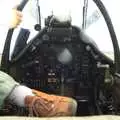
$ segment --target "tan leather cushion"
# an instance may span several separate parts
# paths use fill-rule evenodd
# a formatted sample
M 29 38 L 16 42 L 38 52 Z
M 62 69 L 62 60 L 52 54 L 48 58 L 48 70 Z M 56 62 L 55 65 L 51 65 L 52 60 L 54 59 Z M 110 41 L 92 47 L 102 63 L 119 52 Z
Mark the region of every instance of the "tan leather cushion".
M 57 120 L 55 119 L 60 120 L 120 120 L 120 116 L 114 116 L 111 115 L 107 116 L 97 116 L 83 117 L 59 117 L 55 118 L 57 117 L 45 118 L 38 118 L 30 117 L 32 118 L 28 117 L 8 117 L 10 116 L 4 117 L 0 117 L 0 120 Z

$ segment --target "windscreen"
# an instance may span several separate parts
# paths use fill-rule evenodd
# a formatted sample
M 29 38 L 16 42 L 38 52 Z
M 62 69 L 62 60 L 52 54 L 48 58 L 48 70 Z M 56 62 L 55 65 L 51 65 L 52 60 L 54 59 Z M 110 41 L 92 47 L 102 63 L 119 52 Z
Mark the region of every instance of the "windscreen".
M 42 29 L 45 25 L 45 18 L 46 18 L 51 15 L 54 15 L 60 18 L 61 19 L 65 19 L 71 17 L 72 25 L 75 25 L 81 28 L 82 29 L 83 18 L 83 14 L 84 0 L 39 0 L 37 3 L 37 0 L 30 0 L 23 11 L 23 18 L 22 22 L 19 27 L 15 30 L 12 41 L 11 46 L 10 53 L 12 53 L 15 43 L 17 37 L 22 26 L 22 28 L 24 28 L 29 29 L 31 33 L 27 42 L 28 42 L 39 32 L 34 30 L 35 25 L 41 22 L 41 27 Z M 113 58 L 113 48 L 110 36 L 104 19 L 102 15 L 97 7 L 93 1 L 94 0 L 88 0 L 88 6 L 86 24 L 86 28 L 85 32 L 96 42 L 100 50 L 105 53 L 111 54 L 112 58 Z M 119 29 L 119 17 L 117 17 L 118 5 L 119 1 L 115 0 L 113 3 L 113 0 L 109 1 L 110 0 L 104 0 L 103 2 L 109 13 L 112 19 L 114 27 L 115 27 L 115 31 L 118 33 Z M 0 54 L 2 54 L 3 49 L 6 36 L 7 30 L 5 26 L 0 24 L 0 28 L 1 36 L 0 35 L 1 41 L 0 50 Z M 5 6 L 6 10 L 7 11 L 10 6 L 15 6 L 16 0 L 12 0 L 11 5 L 7 4 L 7 0 L 5 0 L 1 2 L 5 4 L 0 4 L 0 5 Z M 38 10 L 38 3 L 39 1 L 40 11 L 40 15 L 41 21 L 39 21 Z M 22 0 L 17 0 L 17 2 L 21 1 Z M 117 3 L 117 7 L 116 5 Z

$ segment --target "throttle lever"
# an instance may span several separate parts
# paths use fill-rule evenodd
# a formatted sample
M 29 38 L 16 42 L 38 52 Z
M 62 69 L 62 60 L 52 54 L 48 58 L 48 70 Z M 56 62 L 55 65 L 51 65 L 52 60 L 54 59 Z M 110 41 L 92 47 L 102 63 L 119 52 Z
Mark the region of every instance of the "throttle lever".
M 26 4 L 27 4 L 28 0 L 22 0 L 22 2 L 18 5 L 17 10 L 22 11 Z
M 12 37 L 14 30 L 14 28 L 10 29 L 9 28 L 5 42 L 4 48 L 2 56 L 1 65 L 0 69 L 5 72 L 8 73 L 9 73 L 9 68 L 10 64 L 9 57 L 10 46 Z M 17 6 L 17 10 L 22 11 L 26 4 L 27 4 L 28 0 L 22 0 L 20 4 Z

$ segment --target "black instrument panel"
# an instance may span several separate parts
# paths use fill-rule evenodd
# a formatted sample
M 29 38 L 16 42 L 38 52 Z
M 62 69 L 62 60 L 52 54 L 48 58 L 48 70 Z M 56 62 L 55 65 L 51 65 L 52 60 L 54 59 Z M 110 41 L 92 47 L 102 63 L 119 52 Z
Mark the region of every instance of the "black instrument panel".
M 95 78 L 94 78 L 96 74 L 97 64 L 98 61 L 92 56 L 91 51 L 87 48 L 89 47 L 93 49 L 89 44 L 82 41 L 80 37 L 79 30 L 74 27 L 69 27 L 67 28 L 62 28 L 46 29 L 44 33 L 40 36 L 38 35 L 32 43 L 28 48 L 22 57 L 17 63 L 17 66 L 15 63 L 15 69 L 14 66 L 11 70 L 11 71 L 15 70 L 10 74 L 15 73 L 13 76 L 17 79 L 20 80 L 20 83 L 24 84 L 31 88 L 42 90 L 49 93 L 64 95 L 71 97 L 75 97 L 80 94 L 79 89 L 84 88 L 88 93 L 86 94 L 89 94 L 89 88 L 92 89 L 93 87 L 94 82 Z M 62 90 L 64 87 L 64 90 L 67 89 L 68 85 L 71 90 L 71 95 L 69 90 L 68 92 Z M 60 33 L 61 29 L 65 32 Z M 14 72 L 19 70 L 19 72 L 20 73 Z M 84 93 L 83 91 L 81 94 Z M 63 52 L 66 51 L 68 52 Z
M 85 110 L 84 114 L 85 113 L 89 114 L 90 111 L 88 109 L 94 109 L 95 104 L 94 93 L 96 82 L 97 80 L 98 82 L 98 86 L 104 83 L 104 75 L 105 71 L 104 69 L 98 70 L 100 69 L 96 67 L 98 62 L 102 62 L 107 63 L 108 61 L 103 58 L 94 47 L 94 42 L 93 44 L 89 44 L 89 40 L 88 42 L 82 40 L 79 33 L 78 29 L 72 27 L 67 30 L 64 30 L 68 32 L 69 33 L 64 33 L 64 32 L 60 34 L 58 28 L 53 31 L 51 29 L 51 31 L 46 29 L 44 33 L 38 35 L 35 38 L 27 48 L 20 60 L 17 61 L 11 68 L 11 75 L 22 84 L 27 86 L 33 89 L 35 89 L 43 91 L 47 93 L 61 95 L 71 97 L 76 99 L 80 107 L 78 110 Z M 82 111 L 78 111 L 80 115 Z M 87 108 L 85 106 L 83 105 L 87 105 Z M 15 71 L 19 71 L 19 73 L 17 72 Z M 83 107 L 81 107 L 82 103 Z

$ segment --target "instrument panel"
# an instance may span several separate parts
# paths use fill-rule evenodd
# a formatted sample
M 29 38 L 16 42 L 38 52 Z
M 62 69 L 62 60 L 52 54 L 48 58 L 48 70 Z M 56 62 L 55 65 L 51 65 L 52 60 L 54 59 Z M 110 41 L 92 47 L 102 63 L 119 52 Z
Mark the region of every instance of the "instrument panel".
M 78 114 L 90 114 L 91 110 L 89 109 L 95 110 L 95 97 L 96 83 L 98 88 L 99 88 L 101 84 L 104 84 L 104 77 L 105 69 L 100 68 L 100 70 L 97 66 L 98 61 L 100 63 L 104 62 L 105 63 L 106 61 L 103 56 L 102 58 L 96 49 L 95 50 L 94 43 L 92 45 L 89 41 L 85 41 L 80 37 L 79 30 L 73 27 L 69 27 L 71 28 L 63 28 L 59 29 L 57 28 L 44 30 L 44 32 L 37 35 L 26 50 L 24 50 L 24 53 L 20 60 L 15 63 L 11 68 L 11 72 L 12 76 L 22 84 L 27 86 L 33 89 L 36 89 L 50 94 L 54 94 L 71 97 L 77 100 L 78 104 Z M 93 114 L 96 111 L 92 111 Z M 19 71 L 19 73 L 17 72 L 15 71 Z

